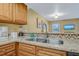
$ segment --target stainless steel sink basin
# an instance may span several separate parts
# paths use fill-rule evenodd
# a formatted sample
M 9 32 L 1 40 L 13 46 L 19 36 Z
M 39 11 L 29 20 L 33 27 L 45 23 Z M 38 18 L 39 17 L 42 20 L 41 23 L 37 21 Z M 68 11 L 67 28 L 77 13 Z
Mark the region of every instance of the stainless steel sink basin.
M 32 41 L 44 43 L 48 43 L 48 40 L 46 38 L 36 37 L 30 37 L 27 39 L 25 40 Z
M 48 40 L 45 38 L 38 38 L 37 37 L 36 42 L 47 43 L 48 43 Z
M 26 38 L 26 40 L 31 41 L 35 41 L 35 37 L 30 37 Z
M 58 45 L 63 44 L 64 44 L 63 40 L 55 39 L 49 39 L 49 43 L 52 44 Z

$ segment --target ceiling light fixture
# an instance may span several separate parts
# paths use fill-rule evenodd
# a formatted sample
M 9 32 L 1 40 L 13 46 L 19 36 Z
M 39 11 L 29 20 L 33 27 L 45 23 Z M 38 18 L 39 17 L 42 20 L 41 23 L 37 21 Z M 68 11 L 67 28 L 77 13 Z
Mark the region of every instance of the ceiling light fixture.
M 49 16 L 52 17 L 56 19 L 59 18 L 59 17 L 64 15 L 64 13 L 56 12 L 55 12 Z
M 54 13 L 49 16 L 52 17 L 56 19 L 60 18 L 59 17 L 64 15 L 64 13 L 59 12 L 58 5 L 55 5 L 55 9 Z

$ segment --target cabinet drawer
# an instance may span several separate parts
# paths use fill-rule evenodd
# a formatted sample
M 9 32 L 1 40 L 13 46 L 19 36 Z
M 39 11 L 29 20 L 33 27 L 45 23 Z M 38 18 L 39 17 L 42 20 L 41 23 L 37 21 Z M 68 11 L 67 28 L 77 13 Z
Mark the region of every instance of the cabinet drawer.
M 45 48 L 39 47 L 37 47 L 37 55 L 42 55 L 55 56 L 65 56 L 66 54 L 66 52 L 57 50 Z
M 20 44 L 19 46 L 19 50 L 22 50 L 30 53 L 35 54 L 35 46 L 30 45 L 26 44 Z
M 15 54 L 16 56 L 15 51 L 11 51 L 5 54 L 7 56 L 15 56 Z
M 35 55 L 28 52 L 25 52 L 21 50 L 19 50 L 18 55 L 21 56 L 33 56 Z

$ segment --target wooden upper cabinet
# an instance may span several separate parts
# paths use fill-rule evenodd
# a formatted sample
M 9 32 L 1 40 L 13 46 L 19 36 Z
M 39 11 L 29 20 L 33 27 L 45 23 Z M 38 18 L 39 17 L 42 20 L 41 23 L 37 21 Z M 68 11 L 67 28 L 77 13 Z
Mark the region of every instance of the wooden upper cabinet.
M 0 22 L 5 23 L 10 23 L 19 24 L 23 25 L 27 23 L 26 21 L 27 19 L 27 6 L 25 4 L 21 3 L 0 3 Z
M 10 4 L 6 3 L 0 3 L 0 22 L 5 23 L 5 22 L 8 23 L 12 22 L 12 6 L 11 8 Z
M 27 9 L 26 5 L 21 3 L 16 3 L 18 4 L 13 4 L 13 18 L 15 23 L 22 24 L 26 24 L 27 22 L 26 23 L 27 17 Z

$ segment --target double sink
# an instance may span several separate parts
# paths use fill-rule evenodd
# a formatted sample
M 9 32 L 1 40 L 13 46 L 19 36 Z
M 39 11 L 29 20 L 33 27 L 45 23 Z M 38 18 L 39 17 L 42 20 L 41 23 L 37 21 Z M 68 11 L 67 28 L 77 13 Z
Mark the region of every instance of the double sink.
M 43 43 L 54 44 L 59 45 L 64 43 L 63 40 L 56 39 L 52 39 L 40 37 L 30 37 L 26 38 L 26 40 L 31 41 Z

